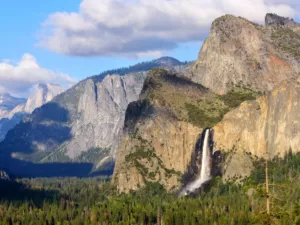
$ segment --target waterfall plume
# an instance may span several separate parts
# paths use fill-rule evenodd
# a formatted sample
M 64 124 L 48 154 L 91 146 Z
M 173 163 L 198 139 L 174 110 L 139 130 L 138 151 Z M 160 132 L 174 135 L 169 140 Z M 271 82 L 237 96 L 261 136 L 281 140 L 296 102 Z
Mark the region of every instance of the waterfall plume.
M 182 191 L 180 195 L 186 195 L 193 192 L 197 189 L 201 187 L 203 183 L 204 183 L 211 179 L 211 161 L 210 142 L 210 129 L 206 129 L 203 143 L 202 148 L 201 167 L 200 173 L 195 181 L 192 182 L 187 185 Z

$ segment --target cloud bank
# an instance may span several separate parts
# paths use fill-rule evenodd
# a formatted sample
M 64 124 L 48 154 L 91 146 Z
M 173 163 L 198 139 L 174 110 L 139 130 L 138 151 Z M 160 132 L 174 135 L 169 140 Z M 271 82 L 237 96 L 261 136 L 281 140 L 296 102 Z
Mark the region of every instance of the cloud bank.
M 52 71 L 39 66 L 37 61 L 35 57 L 27 53 L 23 55 L 21 60 L 16 64 L 11 63 L 9 60 L 3 60 L 0 64 L 0 93 L 9 93 L 18 96 L 27 96 L 33 86 L 38 83 L 53 83 L 58 84 L 66 88 L 74 84 L 76 80 L 66 74 Z
M 248 19 L 259 23 L 263 23 L 265 14 L 271 12 L 284 16 L 293 17 L 299 15 L 300 7 L 298 0 L 246 0 L 239 1 L 235 0 L 119 0 L 83 0 L 80 5 L 78 12 L 58 12 L 51 14 L 43 24 L 39 45 L 56 52 L 68 55 L 81 56 L 121 56 L 140 57 L 151 56 L 155 57 L 161 54 L 162 52 L 176 48 L 181 43 L 196 41 L 202 41 L 208 34 L 210 25 L 214 19 L 225 14 L 231 14 L 244 17 Z

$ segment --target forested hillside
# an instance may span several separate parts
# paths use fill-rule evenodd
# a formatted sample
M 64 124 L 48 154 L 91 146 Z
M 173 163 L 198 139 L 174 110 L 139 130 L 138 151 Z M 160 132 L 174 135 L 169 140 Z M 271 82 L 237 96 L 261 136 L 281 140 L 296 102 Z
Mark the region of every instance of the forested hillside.
M 209 185 L 203 188 L 198 195 L 187 197 L 178 198 L 177 193 L 167 193 L 162 186 L 156 183 L 149 183 L 139 191 L 121 195 L 116 195 L 116 189 L 107 182 L 109 178 L 69 179 L 23 179 L 15 181 L 1 180 L 0 191 L 0 224 L 18 224 L 25 225 L 34 224 L 39 225 L 78 224 L 92 225 L 96 224 L 105 225 L 131 225 L 140 224 L 147 225 L 158 224 L 163 225 L 230 224 L 240 225 L 251 224 L 300 224 L 300 154 L 294 155 L 290 153 L 282 159 L 275 159 L 269 162 L 270 191 L 271 203 L 271 216 L 267 217 L 265 200 L 266 195 L 264 185 L 265 180 L 264 161 L 260 160 L 255 161 L 256 169 L 252 172 L 251 176 L 238 185 L 231 182 L 225 183 L 217 176 Z

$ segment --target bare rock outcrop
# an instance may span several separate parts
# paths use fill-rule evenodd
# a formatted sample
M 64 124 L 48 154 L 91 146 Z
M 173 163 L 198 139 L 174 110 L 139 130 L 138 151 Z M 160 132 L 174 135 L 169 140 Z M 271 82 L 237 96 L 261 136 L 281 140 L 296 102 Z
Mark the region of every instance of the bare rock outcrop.
M 215 148 L 227 150 L 234 148 L 241 152 L 247 152 L 259 157 L 266 157 L 269 155 L 270 158 L 277 156 L 281 157 L 291 150 L 295 153 L 300 151 L 299 147 L 300 145 L 300 117 L 299 112 L 300 108 L 300 84 L 295 80 L 284 81 L 269 94 L 261 97 L 254 101 L 247 101 L 243 103 L 237 108 L 225 115 L 223 120 L 214 127 Z
M 294 29 L 300 28 L 300 24 L 296 23 L 293 19 L 286 17 L 282 17 L 276 14 L 270 13 L 268 13 L 265 18 L 265 23 L 266 27 L 279 27 L 283 26 L 288 27 Z
M 80 96 L 78 104 L 78 118 L 72 122 L 71 131 L 73 137 L 66 146 L 68 156 L 73 159 L 79 156 L 82 152 L 86 152 L 92 148 L 97 147 L 103 149 L 111 149 L 110 156 L 114 157 L 116 148 L 118 146 L 124 122 L 125 112 L 129 103 L 137 100 L 143 86 L 143 83 L 146 76 L 146 71 L 138 74 L 130 74 L 122 77 L 117 75 L 109 75 L 104 78 L 102 82 L 95 82 L 91 79 L 86 80 L 83 94 Z
M 299 63 L 300 39 L 295 37 L 297 34 L 288 28 L 268 29 L 268 28 L 251 22 L 243 18 L 226 15 L 215 20 L 212 24 L 210 35 L 203 44 L 197 60 L 192 71 L 192 79 L 197 82 L 209 88 L 219 94 L 224 94 L 231 90 L 236 85 L 242 84 L 260 92 L 270 91 L 283 80 L 290 79 L 298 76 L 300 69 Z M 288 29 L 287 31 L 282 29 Z

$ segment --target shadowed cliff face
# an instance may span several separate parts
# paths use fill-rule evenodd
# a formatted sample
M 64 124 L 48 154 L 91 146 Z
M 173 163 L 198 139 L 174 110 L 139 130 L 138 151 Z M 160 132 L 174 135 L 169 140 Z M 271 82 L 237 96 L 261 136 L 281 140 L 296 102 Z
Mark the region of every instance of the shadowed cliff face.
M 266 157 L 268 152 L 270 157 L 279 156 L 284 156 L 290 149 L 294 152 L 299 152 L 300 140 L 300 116 L 299 112 L 300 108 L 300 84 L 295 80 L 283 81 L 282 83 L 266 96 L 261 97 L 254 101 L 247 101 L 243 103 L 237 108 L 225 115 L 223 120 L 214 127 L 215 137 L 216 149 L 223 149 L 228 150 L 234 147 L 239 151 L 244 151 L 249 152 L 259 157 Z
M 294 54 L 300 51 L 300 40 L 295 32 L 288 27 L 284 26 L 269 28 L 252 23 L 242 18 L 227 15 L 219 18 L 214 21 L 211 28 L 211 33 L 203 45 L 193 69 L 191 77 L 193 81 L 200 83 L 219 94 L 225 94 L 236 85 L 241 83 L 249 87 L 254 90 L 263 92 L 271 90 L 283 80 L 297 77 L 300 70 L 299 62 L 300 55 Z
M 45 147 L 46 145 L 48 151 L 54 150 L 56 146 L 71 138 L 70 134 L 70 130 L 66 123 L 69 119 L 69 114 L 67 110 L 61 107 L 55 103 L 49 103 L 41 108 L 37 109 L 33 115 L 30 122 L 25 120 L 20 123 L 13 129 L 9 131 L 7 135 L 5 140 L 0 144 L 1 152 L 8 152 L 15 153 L 13 152 L 25 153 L 29 154 L 38 150 L 46 150 Z M 33 130 L 35 132 L 27 132 Z M 32 123 L 33 120 L 36 123 Z

